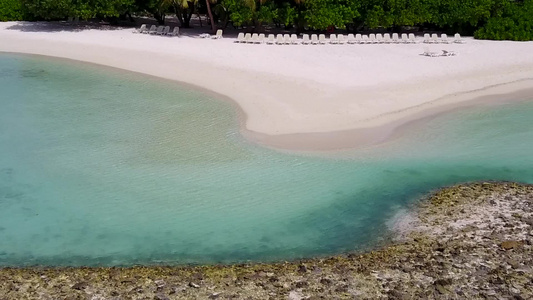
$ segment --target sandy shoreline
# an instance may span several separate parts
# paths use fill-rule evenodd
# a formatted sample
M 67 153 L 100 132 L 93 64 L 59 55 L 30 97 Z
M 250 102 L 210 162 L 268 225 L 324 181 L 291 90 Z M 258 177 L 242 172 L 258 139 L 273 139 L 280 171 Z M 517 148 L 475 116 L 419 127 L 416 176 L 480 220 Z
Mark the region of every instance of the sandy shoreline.
M 178 81 L 204 88 L 234 100 L 246 115 L 244 135 L 256 142 L 268 146 L 293 150 L 313 150 L 324 151 L 359 147 L 384 140 L 397 133 L 400 126 L 417 119 L 462 106 L 496 101 L 525 100 L 533 97 L 533 42 L 498 42 L 467 39 L 466 44 L 429 45 L 434 50 L 446 49 L 456 51 L 459 56 L 430 58 L 419 55 L 426 45 L 360 45 L 290 46 L 248 45 L 235 44 L 233 38 L 218 40 L 199 39 L 193 34 L 179 38 L 170 38 L 133 34 L 130 29 L 104 30 L 89 29 L 79 30 L 55 23 L 38 23 L 8 22 L 0 24 L 0 52 L 10 52 L 42 55 L 93 63 Z

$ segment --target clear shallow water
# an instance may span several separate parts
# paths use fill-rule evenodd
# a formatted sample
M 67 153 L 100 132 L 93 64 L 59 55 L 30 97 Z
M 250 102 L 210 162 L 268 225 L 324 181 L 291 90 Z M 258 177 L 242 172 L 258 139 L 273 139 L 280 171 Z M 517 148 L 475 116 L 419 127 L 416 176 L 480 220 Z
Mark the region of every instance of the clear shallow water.
M 387 234 L 386 221 L 413 200 L 432 189 L 455 183 L 480 179 L 511 180 L 533 183 L 533 101 L 469 109 L 440 116 L 386 144 L 349 153 L 352 158 L 334 158 L 282 153 L 251 144 L 240 137 L 235 109 L 229 104 L 181 86 L 136 74 L 122 73 L 92 66 L 32 57 L 0 55 L 0 266 L 43 265 L 121 265 L 167 263 L 221 263 L 280 260 L 330 254 L 369 247 Z

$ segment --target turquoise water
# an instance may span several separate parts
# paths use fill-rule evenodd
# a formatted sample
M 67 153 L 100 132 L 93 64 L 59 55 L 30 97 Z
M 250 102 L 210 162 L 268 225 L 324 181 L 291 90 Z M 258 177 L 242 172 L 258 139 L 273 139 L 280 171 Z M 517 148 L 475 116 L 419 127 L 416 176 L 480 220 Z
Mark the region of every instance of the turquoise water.
M 34 57 L 0 55 L 0 266 L 45 265 L 121 265 L 170 263 L 174 264 L 285 260 L 369 248 L 388 234 L 387 221 L 398 211 L 431 189 L 455 183 L 480 179 L 511 180 L 533 183 L 533 101 L 467 109 L 437 117 L 397 138 L 379 146 L 345 153 L 340 157 L 281 153 L 252 144 L 240 137 L 236 110 L 232 105 L 186 87 L 137 74 L 123 73 L 94 66 Z

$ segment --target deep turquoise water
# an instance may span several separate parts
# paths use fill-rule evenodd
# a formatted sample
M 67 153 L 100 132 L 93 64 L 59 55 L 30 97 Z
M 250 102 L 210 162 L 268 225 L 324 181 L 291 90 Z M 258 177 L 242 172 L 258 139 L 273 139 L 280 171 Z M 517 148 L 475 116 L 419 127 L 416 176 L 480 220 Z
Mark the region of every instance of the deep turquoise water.
M 212 263 L 283 260 L 368 248 L 388 233 L 386 222 L 398 211 L 431 189 L 455 183 L 480 179 L 511 180 L 533 183 L 533 101 L 467 109 L 439 116 L 385 144 L 351 152 L 340 157 L 281 153 L 251 144 L 239 135 L 237 115 L 232 105 L 171 82 L 64 61 L 0 54 L 0 266 L 43 265 L 104 265 Z

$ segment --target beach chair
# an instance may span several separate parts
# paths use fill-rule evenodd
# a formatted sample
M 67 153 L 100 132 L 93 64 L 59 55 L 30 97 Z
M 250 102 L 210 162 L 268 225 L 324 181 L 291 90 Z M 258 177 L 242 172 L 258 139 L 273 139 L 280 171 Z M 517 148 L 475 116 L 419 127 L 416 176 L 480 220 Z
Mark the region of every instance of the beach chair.
M 392 36 L 392 42 L 398 44 L 400 42 L 399 39 L 398 33 L 393 33 Z
M 275 42 L 275 35 L 273 34 L 269 34 L 266 42 L 268 46 L 269 45 L 273 45 Z
M 332 44 L 336 44 L 338 43 L 336 34 L 330 34 L 329 39 L 329 43 Z
M 252 37 L 251 33 L 245 33 L 244 39 L 244 43 L 252 43 Z
M 362 35 L 361 44 L 369 44 L 370 42 L 369 36 L 367 35 Z
M 261 44 L 263 44 L 265 41 L 265 35 L 266 34 L 262 33 L 258 35 L 258 39 L 257 39 L 256 43 Z
M 410 33 L 408 37 L 409 37 L 409 43 L 413 43 L 412 44 L 416 43 L 415 35 L 412 33 Z
M 212 39 L 219 39 L 223 38 L 222 33 L 223 35 L 223 30 L 219 29 L 217 30 L 215 35 L 211 36 Z
M 253 44 L 257 43 L 257 42 L 259 38 L 258 34 L 257 33 L 253 33 L 251 36 L 251 38 L 249 42 L 251 43 L 255 43 Z
M 151 32 L 149 33 L 151 34 L 159 35 L 163 32 L 164 26 L 158 26 L 156 30 L 157 31 Z
M 244 39 L 245 36 L 244 33 L 240 32 L 239 34 L 238 32 L 237 40 L 236 38 L 235 43 L 243 43 L 245 42 Z
M 379 45 L 380 44 L 384 43 L 384 38 L 382 34 L 381 33 L 377 33 L 379 34 L 376 34 L 376 41 Z
M 290 34 L 284 34 L 283 36 L 283 40 L 285 45 L 290 45 L 291 43 L 291 41 Z
M 338 44 L 345 44 L 346 40 L 344 35 L 342 34 L 338 34 L 337 36 Z
M 327 43 L 326 39 L 325 34 L 321 34 L 318 36 L 318 40 L 319 44 L 324 45 Z
M 356 40 L 355 42 L 355 38 L 354 34 L 348 34 L 347 39 L 347 43 L 350 44 L 355 44 Z
M 146 24 L 142 24 L 139 29 L 134 30 L 133 33 L 143 33 L 147 30 L 147 26 Z
M 356 34 L 355 38 L 355 42 L 359 44 L 363 43 L 363 39 L 361 34 Z
M 405 44 L 409 43 L 408 36 L 406 33 L 402 33 L 401 36 L 401 42 Z
M 282 45 L 284 44 L 283 35 L 281 34 L 277 34 L 276 37 L 276 42 L 274 42 L 278 45 Z
M 423 39 L 423 43 L 430 43 L 430 35 L 427 33 L 425 33 Z
M 174 27 L 172 31 L 166 34 L 169 36 L 178 36 L 179 34 L 179 27 L 177 26 L 175 27 Z
M 383 36 L 383 42 L 387 44 L 389 44 L 393 41 L 391 41 L 391 37 L 389 33 L 385 33 Z
M 448 44 L 449 42 L 447 34 L 441 34 L 441 37 L 440 42 L 444 44 Z
M 434 32 L 431 36 L 431 38 L 430 43 L 437 44 L 438 42 L 438 35 L 435 33 Z
M 151 25 L 150 29 L 146 31 L 145 31 L 142 33 L 149 34 L 155 34 L 155 33 L 157 30 L 157 26 L 155 25 Z
M 291 44 L 295 45 L 299 44 L 298 37 L 296 34 L 291 34 L 290 37 Z
M 429 47 L 424 47 L 424 52 L 420 55 L 431 57 L 436 57 L 440 56 L 439 53 L 430 51 Z
M 311 43 L 312 45 L 316 45 L 320 43 L 319 42 L 317 34 L 312 34 L 311 37 Z
M 445 50 L 442 50 L 442 52 L 441 56 L 454 56 L 457 54 L 453 51 Z
M 302 44 L 305 45 L 306 45 L 310 44 L 311 40 L 310 42 L 310 38 L 309 34 L 303 34 L 302 39 Z
M 454 43 L 456 43 L 463 44 L 464 42 L 464 41 L 461 37 L 459 33 L 456 33 L 454 37 Z
M 168 34 L 170 31 L 170 26 L 165 26 L 163 30 L 160 34 L 161 35 L 168 35 Z
M 368 43 L 374 44 L 375 42 L 376 44 L 376 35 L 374 34 L 369 34 L 368 37 Z

